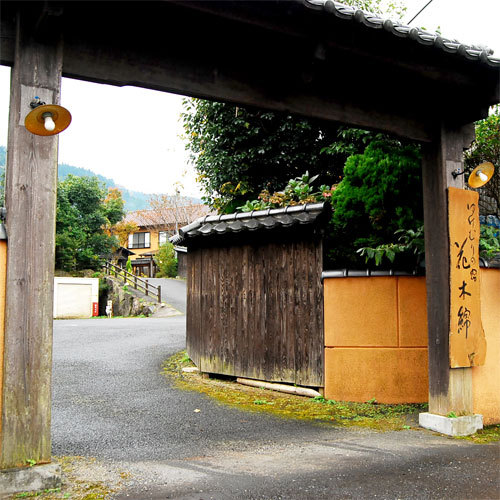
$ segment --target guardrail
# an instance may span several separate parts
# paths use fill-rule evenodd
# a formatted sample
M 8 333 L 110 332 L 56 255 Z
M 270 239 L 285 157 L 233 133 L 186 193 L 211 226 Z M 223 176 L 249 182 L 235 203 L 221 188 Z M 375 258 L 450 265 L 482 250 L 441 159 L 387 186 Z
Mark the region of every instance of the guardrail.
M 150 285 L 147 279 L 143 279 L 108 261 L 107 261 L 102 265 L 107 275 L 114 276 L 123 280 L 124 284 L 130 284 L 136 290 L 142 291 L 147 296 L 156 297 L 157 301 L 161 304 L 161 286 Z

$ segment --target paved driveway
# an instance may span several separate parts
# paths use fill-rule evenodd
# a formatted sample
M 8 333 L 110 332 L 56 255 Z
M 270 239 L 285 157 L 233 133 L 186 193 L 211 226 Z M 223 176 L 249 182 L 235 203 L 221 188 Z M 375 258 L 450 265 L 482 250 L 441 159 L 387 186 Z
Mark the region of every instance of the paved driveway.
M 149 499 L 237 499 L 398 498 L 451 498 L 456 499 L 499 498 L 498 470 L 499 464 L 499 445 L 475 445 L 434 435 L 426 431 L 405 431 L 394 433 L 377 433 L 366 430 L 346 430 L 240 411 L 223 406 L 197 393 L 180 391 L 170 386 L 160 373 L 163 360 L 183 347 L 185 342 L 185 316 L 171 318 L 68 320 L 55 322 L 54 345 L 53 451 L 55 455 L 78 455 L 96 457 L 133 475 L 117 498 Z
M 162 297 L 162 301 L 167 303 L 176 309 L 184 313 L 186 312 L 186 281 L 181 279 L 157 278 L 148 278 L 148 282 L 156 286 L 161 285 Z

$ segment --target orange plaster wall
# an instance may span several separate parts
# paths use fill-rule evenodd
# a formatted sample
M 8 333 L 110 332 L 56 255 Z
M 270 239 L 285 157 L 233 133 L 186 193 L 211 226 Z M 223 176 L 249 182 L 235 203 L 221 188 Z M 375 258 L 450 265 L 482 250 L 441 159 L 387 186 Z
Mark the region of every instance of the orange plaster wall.
M 325 322 L 325 398 L 352 401 L 366 401 L 373 398 L 382 403 L 424 402 L 428 400 L 428 368 L 425 278 L 421 277 L 386 277 L 328 278 L 324 279 Z
M 483 424 L 488 425 L 500 422 L 500 269 L 481 269 L 480 279 L 481 283 L 481 315 L 487 343 L 485 365 L 472 368 L 472 376 L 474 412 L 483 415 Z
M 426 296 L 426 286 L 425 277 L 398 277 L 398 314 L 400 345 L 407 347 L 420 347 L 428 345 L 428 340 Z
M 385 277 L 369 278 L 360 277 L 356 278 L 332 278 L 324 280 L 325 322 L 325 346 L 398 346 L 397 317 L 397 283 L 395 277 Z
M 425 277 L 373 277 L 369 278 L 328 278 L 324 280 L 325 322 L 325 397 L 340 400 L 365 401 L 374 398 L 383 403 L 424 402 L 428 399 L 427 319 Z M 481 269 L 481 286 L 481 316 L 487 344 L 485 365 L 472 368 L 474 412 L 482 414 L 484 425 L 500 423 L 500 269 Z M 394 331 L 397 339 L 394 346 Z
M 409 403 L 426 402 L 428 398 L 428 359 L 427 348 L 327 348 L 325 352 L 326 381 L 325 392 L 325 397 L 329 399 L 364 402 L 374 398 L 381 403 Z

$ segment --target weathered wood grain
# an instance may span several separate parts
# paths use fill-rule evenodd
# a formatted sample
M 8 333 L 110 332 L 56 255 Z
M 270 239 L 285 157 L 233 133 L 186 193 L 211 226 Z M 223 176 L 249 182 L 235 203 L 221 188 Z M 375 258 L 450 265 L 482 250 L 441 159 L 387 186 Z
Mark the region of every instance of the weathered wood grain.
M 21 89 L 36 96 L 41 91 L 52 96 L 52 103 L 59 103 L 62 62 L 62 44 L 56 41 L 44 42 L 33 39 L 34 27 L 24 18 L 19 17 L 17 26 L 16 53 L 12 74 L 6 183 L 6 195 L 8 246 L 3 393 L 0 469 L 25 465 L 27 460 L 34 460 L 38 463 L 51 462 L 51 394 L 53 290 L 58 136 L 41 137 L 30 134 L 21 123 L 28 103 L 21 100 Z
M 273 240 L 253 237 L 251 241 L 233 240 L 227 245 L 220 243 L 188 251 L 189 262 L 187 342 L 190 356 L 194 361 L 199 360 L 201 371 L 319 387 L 323 385 L 323 303 L 321 277 L 322 267 L 321 240 L 308 233 L 298 237 L 299 241 L 281 236 Z M 197 290 L 194 275 L 201 276 L 201 293 Z
M 471 138 L 471 127 L 459 128 L 442 123 L 440 133 L 431 144 L 423 145 L 423 181 L 425 236 L 429 361 L 429 412 L 444 415 L 451 411 L 468 414 L 472 413 L 471 387 L 463 387 L 471 384 L 471 378 L 462 372 L 469 369 L 451 369 L 449 355 L 450 297 L 450 258 L 447 197 L 447 186 L 463 187 L 463 175 L 453 179 L 451 173 L 454 169 L 463 165 L 463 148 L 469 146 Z
M 266 2 L 266 8 L 255 7 L 256 2 L 202 2 L 203 8 L 196 2 L 149 2 L 147 8 L 140 2 L 123 2 L 117 10 L 115 2 L 100 1 L 98 8 L 90 8 L 83 2 L 64 2 L 64 32 L 65 43 L 64 76 L 114 85 L 130 85 L 295 113 L 384 130 L 418 140 L 431 141 L 435 123 L 444 117 L 453 116 L 462 124 L 485 117 L 489 105 L 498 102 L 498 77 L 496 70 L 458 56 L 420 46 L 407 40 L 398 40 L 378 30 L 367 29 L 359 23 L 336 21 L 324 13 L 314 12 L 297 2 Z M 13 54 L 11 12 L 26 2 L 4 2 L 2 6 L 0 60 L 1 64 L 12 64 Z M 185 37 L 185 25 L 197 36 Z M 367 75 L 377 74 L 366 86 Z M 322 58 L 317 58 L 317 48 L 323 52 Z M 339 73 L 350 77 L 338 78 Z

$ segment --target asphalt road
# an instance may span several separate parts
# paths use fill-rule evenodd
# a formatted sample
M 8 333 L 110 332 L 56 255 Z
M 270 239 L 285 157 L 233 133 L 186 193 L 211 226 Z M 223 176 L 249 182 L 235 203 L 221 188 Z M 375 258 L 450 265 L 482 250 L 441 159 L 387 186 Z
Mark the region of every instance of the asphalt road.
M 185 345 L 185 316 L 168 318 L 75 320 L 55 321 L 54 342 L 53 455 L 77 455 L 96 458 L 130 472 L 131 478 L 116 498 L 149 499 L 255 499 L 404 498 L 499 499 L 499 445 L 476 445 L 435 435 L 426 431 L 408 431 L 381 433 L 365 430 L 342 429 L 245 412 L 223 406 L 197 393 L 177 390 L 160 374 L 162 361 Z
M 157 278 L 148 278 L 149 283 L 155 286 L 161 285 L 162 297 L 162 301 L 167 303 L 176 309 L 184 313 L 186 312 L 186 281 L 181 279 Z

